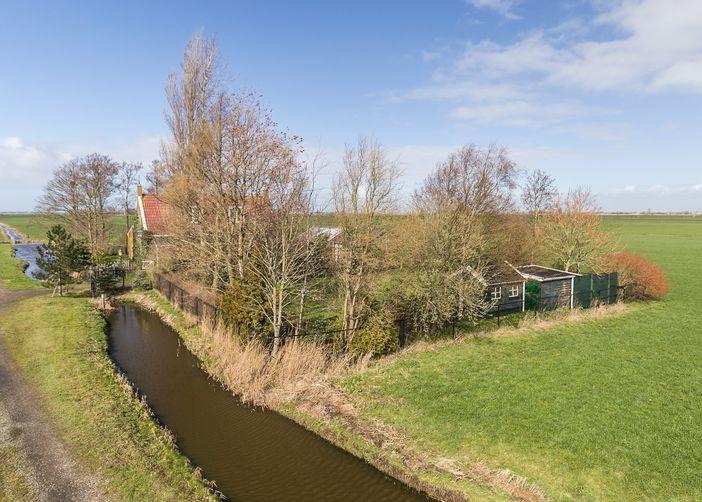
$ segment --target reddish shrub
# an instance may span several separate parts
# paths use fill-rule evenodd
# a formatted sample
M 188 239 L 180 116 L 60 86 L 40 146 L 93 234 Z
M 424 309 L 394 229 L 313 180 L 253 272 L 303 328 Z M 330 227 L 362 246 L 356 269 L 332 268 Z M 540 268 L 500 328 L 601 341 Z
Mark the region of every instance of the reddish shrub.
M 655 264 L 632 252 L 625 251 L 616 253 L 609 255 L 607 262 L 608 268 L 619 272 L 619 281 L 620 285 L 625 287 L 625 294 L 627 299 L 655 299 L 660 298 L 667 294 L 669 290 L 667 281 L 663 270 Z

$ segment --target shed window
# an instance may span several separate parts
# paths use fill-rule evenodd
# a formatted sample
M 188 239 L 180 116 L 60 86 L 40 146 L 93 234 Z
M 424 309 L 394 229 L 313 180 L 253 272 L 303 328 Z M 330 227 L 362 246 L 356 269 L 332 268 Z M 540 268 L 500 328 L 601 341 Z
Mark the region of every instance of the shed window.
M 509 292 L 509 296 L 510 298 L 514 298 L 519 296 L 519 286 L 517 285 L 512 285 L 514 286 L 510 286 Z
M 501 298 L 501 288 L 498 286 L 494 286 L 491 293 L 491 299 L 494 300 L 500 300 Z

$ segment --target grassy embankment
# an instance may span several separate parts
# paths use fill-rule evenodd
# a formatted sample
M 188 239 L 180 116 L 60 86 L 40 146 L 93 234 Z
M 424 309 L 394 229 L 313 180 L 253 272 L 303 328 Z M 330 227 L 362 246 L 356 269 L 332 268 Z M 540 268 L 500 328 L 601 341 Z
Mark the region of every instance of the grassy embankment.
M 214 498 L 197 478 L 185 458 L 176 451 L 172 438 L 155 423 L 145 405 L 135 396 L 125 380 L 118 375 L 107 353 L 107 341 L 104 319 L 93 309 L 85 298 L 54 298 L 44 295 L 19 302 L 3 313 L 0 324 L 6 346 L 24 375 L 35 389 L 45 410 L 58 426 L 62 436 L 86 471 L 108 482 L 102 487 L 108 497 L 121 500 L 205 500 Z M 0 468 L 0 484 L 7 489 L 9 498 L 21 499 L 30 493 L 25 470 L 26 462 L 12 441 L 0 436 L 0 456 L 4 459 Z M 1 245 L 0 250 L 0 279 L 5 287 L 21 288 L 35 286 L 31 280 L 24 281 L 21 269 L 9 253 L 10 245 Z
M 100 478 L 110 482 L 105 487 L 107 494 L 119 499 L 139 500 L 147 498 L 160 500 L 187 499 L 210 499 L 210 495 L 193 473 L 185 458 L 177 452 L 170 436 L 156 425 L 145 406 L 133 394 L 125 381 L 118 376 L 107 354 L 105 323 L 84 298 L 54 298 L 43 296 L 21 301 L 2 317 L 0 327 L 5 333 L 6 345 L 29 382 L 35 387 L 48 414 L 58 425 L 63 438 L 75 454 L 80 463 Z
M 26 263 L 14 257 L 13 252 L 13 247 L 8 243 L 4 242 L 0 242 L 0 287 L 10 290 L 26 289 L 38 286 L 37 282 L 32 280 L 23 273 Z
M 700 318 L 702 271 L 698 263 L 702 252 L 702 219 L 678 218 L 619 218 L 607 218 L 607 224 L 630 248 L 662 266 L 668 274 L 672 293 L 660 302 L 640 306 L 622 315 L 589 320 L 513 337 L 484 338 L 402 355 L 342 382 L 367 421 L 378 421 L 399 430 L 412 448 L 429 456 L 451 458 L 464 467 L 482 461 L 493 467 L 506 468 L 535 482 L 548 496 L 558 499 L 624 500 L 629 499 L 699 499 L 702 495 L 702 428 L 698 427 L 702 409 L 702 325 Z M 448 485 L 460 487 L 464 482 L 453 480 Z

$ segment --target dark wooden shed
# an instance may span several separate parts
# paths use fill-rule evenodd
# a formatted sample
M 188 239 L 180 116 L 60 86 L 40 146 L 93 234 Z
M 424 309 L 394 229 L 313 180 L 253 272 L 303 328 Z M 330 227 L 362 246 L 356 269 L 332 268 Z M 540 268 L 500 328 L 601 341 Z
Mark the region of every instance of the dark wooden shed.
M 526 280 L 514 267 L 505 262 L 501 264 L 495 264 L 488 267 L 483 275 L 485 287 L 486 301 L 493 303 L 489 313 L 496 313 L 505 314 L 517 312 L 523 312 L 525 309 L 525 292 Z
M 539 283 L 540 287 L 538 310 L 552 310 L 561 307 L 573 308 L 574 304 L 574 300 L 573 295 L 575 278 L 582 276 L 580 274 L 532 264 L 518 267 L 515 268 L 526 281 L 535 281 Z

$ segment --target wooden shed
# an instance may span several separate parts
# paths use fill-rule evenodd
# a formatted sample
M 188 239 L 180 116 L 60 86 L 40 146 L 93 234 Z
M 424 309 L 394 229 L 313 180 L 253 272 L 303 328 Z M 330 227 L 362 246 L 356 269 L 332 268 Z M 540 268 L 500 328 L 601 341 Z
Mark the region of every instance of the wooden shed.
M 493 303 L 489 313 L 509 314 L 507 313 L 522 312 L 525 310 L 525 292 L 526 280 L 510 263 L 505 263 L 490 265 L 483 274 L 483 282 L 485 287 L 486 301 Z
M 573 308 L 574 304 L 574 299 L 573 295 L 575 278 L 582 276 L 580 274 L 532 264 L 516 267 L 517 272 L 527 281 L 534 281 L 540 284 L 540 291 L 538 307 L 539 310 L 552 310 L 561 307 Z

